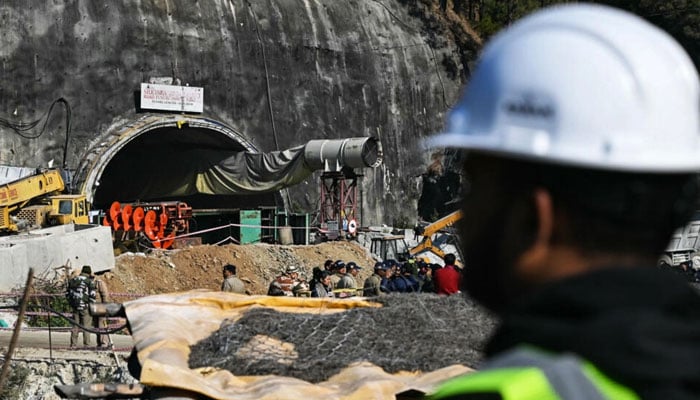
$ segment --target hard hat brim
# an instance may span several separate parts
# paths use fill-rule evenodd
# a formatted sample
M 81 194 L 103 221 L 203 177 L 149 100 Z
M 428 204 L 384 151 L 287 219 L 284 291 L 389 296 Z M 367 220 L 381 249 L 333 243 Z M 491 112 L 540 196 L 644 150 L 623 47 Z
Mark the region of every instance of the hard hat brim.
M 498 135 L 469 134 L 449 132 L 444 132 L 428 138 L 422 142 L 425 149 L 444 148 L 452 148 L 494 155 L 505 158 L 526 160 L 545 164 L 562 165 L 590 169 L 637 173 L 683 174 L 688 173 L 696 173 L 700 171 L 700 157 L 690 156 L 694 153 L 700 155 L 700 148 L 695 152 L 685 152 L 686 156 L 668 157 L 659 157 L 653 149 L 648 149 L 623 158 L 611 158 L 602 163 L 596 157 L 586 157 L 584 153 L 571 154 L 560 154 L 556 152 L 550 152 L 539 154 L 530 152 L 526 153 L 517 149 L 504 148 Z

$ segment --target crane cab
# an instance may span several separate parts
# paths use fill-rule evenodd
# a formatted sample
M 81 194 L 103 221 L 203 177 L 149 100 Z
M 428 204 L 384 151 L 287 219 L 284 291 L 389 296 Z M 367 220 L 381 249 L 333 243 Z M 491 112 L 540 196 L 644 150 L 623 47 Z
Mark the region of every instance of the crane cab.
M 51 210 L 48 217 L 50 225 L 77 224 L 89 224 L 89 207 L 85 195 L 80 194 L 78 195 L 56 195 L 50 197 L 51 205 Z

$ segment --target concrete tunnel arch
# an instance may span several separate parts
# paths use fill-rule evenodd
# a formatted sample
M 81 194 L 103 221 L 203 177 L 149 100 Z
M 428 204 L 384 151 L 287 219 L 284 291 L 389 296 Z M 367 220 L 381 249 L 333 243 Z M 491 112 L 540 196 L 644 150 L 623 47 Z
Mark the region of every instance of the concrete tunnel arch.
M 188 159 L 198 149 L 225 149 L 234 152 L 260 152 L 257 148 L 240 133 L 222 122 L 199 116 L 168 115 L 150 113 L 114 127 L 100 137 L 109 138 L 93 145 L 78 167 L 74 179 L 76 190 L 85 193 L 94 210 L 107 210 L 113 201 L 128 202 L 145 202 L 177 200 L 186 202 L 196 210 L 225 210 L 257 208 L 261 206 L 287 208 L 286 200 L 288 196 L 285 189 L 276 192 L 256 195 L 207 195 L 199 194 L 179 197 L 159 196 L 157 190 L 151 190 L 146 198 L 139 195 L 145 185 L 152 189 L 169 182 L 175 183 L 187 173 Z M 209 221 L 206 226 L 213 225 L 215 221 Z

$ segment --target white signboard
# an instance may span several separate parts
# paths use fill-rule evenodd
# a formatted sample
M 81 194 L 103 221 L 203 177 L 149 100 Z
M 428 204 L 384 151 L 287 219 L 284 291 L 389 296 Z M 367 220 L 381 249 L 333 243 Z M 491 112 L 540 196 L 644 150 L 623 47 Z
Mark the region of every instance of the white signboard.
M 183 86 L 141 83 L 141 109 L 148 109 L 172 111 L 192 112 L 203 113 L 203 105 L 204 89 L 200 87 Z

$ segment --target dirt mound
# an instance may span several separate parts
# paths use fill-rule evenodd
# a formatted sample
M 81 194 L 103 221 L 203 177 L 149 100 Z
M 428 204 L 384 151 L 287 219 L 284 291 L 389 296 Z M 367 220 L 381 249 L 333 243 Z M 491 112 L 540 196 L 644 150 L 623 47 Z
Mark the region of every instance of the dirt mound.
M 317 245 L 302 246 L 292 245 L 288 246 L 263 244 L 247 245 L 202 245 L 179 250 L 163 251 L 154 251 L 148 254 L 139 254 L 128 253 L 117 256 L 116 267 L 103 275 L 111 292 L 146 295 L 200 289 L 219 290 L 222 282 L 222 266 L 228 262 L 237 266 L 238 277 L 243 281 L 249 294 L 266 294 L 269 283 L 288 265 L 299 265 L 307 279 L 311 279 L 312 268 L 317 266 L 321 267 L 326 259 L 354 261 L 363 268 L 360 272 L 358 281 L 360 285 L 372 272 L 374 261 L 366 249 L 354 242 L 328 242 Z

